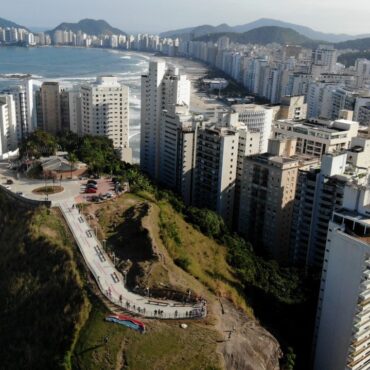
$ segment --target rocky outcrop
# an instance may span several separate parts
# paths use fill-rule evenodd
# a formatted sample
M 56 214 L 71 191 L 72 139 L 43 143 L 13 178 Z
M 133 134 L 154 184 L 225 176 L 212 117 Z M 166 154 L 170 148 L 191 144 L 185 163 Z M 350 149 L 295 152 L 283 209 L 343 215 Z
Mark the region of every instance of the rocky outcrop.
M 279 360 L 282 354 L 278 341 L 254 319 L 250 318 L 243 312 L 235 308 L 230 302 L 223 300 L 220 307 L 214 307 L 218 317 L 217 328 L 224 339 L 219 343 L 219 351 L 223 358 L 224 362 L 224 368 L 228 370 L 279 370 Z

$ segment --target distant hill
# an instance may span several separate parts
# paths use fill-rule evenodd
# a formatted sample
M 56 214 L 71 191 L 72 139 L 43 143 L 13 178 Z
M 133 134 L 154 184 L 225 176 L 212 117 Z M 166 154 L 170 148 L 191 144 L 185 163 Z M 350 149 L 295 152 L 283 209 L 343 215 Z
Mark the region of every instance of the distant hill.
M 357 59 L 361 58 L 370 59 L 370 51 L 363 51 L 359 52 L 353 52 L 341 54 L 338 58 L 338 62 L 343 64 L 347 67 L 354 66 Z
M 319 32 L 308 27 L 273 19 L 264 18 L 243 25 L 233 26 L 233 27 L 226 24 L 222 24 L 218 26 L 205 25 L 197 27 L 193 27 L 170 31 L 162 33 L 161 36 L 166 37 L 190 37 L 197 38 L 207 34 L 226 32 L 244 33 L 257 28 L 273 26 L 285 28 L 289 28 L 311 39 L 335 43 L 350 40 L 361 38 L 370 37 L 370 34 L 366 35 L 357 35 L 357 36 L 345 34 L 338 34 Z
M 198 38 L 205 35 L 210 34 L 229 32 L 235 32 L 234 29 L 226 24 L 222 24 L 218 26 L 206 25 L 190 28 L 186 28 L 165 32 L 160 34 L 161 37 L 169 37 L 173 38 L 180 37 L 189 37 L 193 39 Z
M 0 27 L 5 28 L 9 28 L 13 27 L 18 28 L 22 28 L 28 30 L 27 27 L 25 27 L 23 26 L 8 20 L 3 18 L 0 18 Z
M 84 19 L 76 23 L 61 23 L 59 26 L 48 32 L 53 33 L 58 30 L 67 31 L 71 31 L 76 33 L 81 30 L 82 32 L 90 35 L 96 35 L 96 36 L 108 34 L 126 34 L 125 32 L 117 28 L 113 27 L 105 21 L 103 20 Z
M 342 42 L 335 44 L 335 48 L 340 49 L 354 49 L 364 51 L 369 51 L 370 49 L 370 37 L 366 37 L 368 38 L 361 38 L 353 40 Z
M 293 30 L 288 28 L 276 27 L 270 26 L 272 27 L 262 27 L 255 29 L 249 31 L 244 33 L 220 33 L 203 36 L 196 40 L 203 41 L 210 41 L 215 42 L 222 36 L 228 36 L 230 39 L 232 41 L 244 44 L 248 44 L 248 43 L 264 45 L 271 43 L 288 44 L 296 44 L 300 45 L 311 44 L 315 43 L 314 41 L 304 36 Z

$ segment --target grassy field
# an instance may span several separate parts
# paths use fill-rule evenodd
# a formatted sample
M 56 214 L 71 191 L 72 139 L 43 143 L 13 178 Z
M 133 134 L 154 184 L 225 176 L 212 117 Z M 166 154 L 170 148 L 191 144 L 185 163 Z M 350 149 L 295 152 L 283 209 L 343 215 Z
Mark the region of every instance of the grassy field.
M 127 194 L 112 202 L 88 207 L 86 212 L 95 215 L 98 220 L 93 221 L 93 225 L 98 226 L 102 239 L 106 239 L 108 244 L 122 260 L 129 259 L 140 266 L 140 269 L 134 269 L 136 276 L 140 274 L 140 278 L 133 281 L 129 278 L 130 285 L 139 284 L 152 287 L 167 286 L 184 291 L 188 289 L 197 290 L 189 276 L 192 276 L 215 295 L 230 299 L 239 307 L 253 317 L 253 313 L 241 293 L 243 289 L 227 262 L 227 248 L 206 236 L 189 224 L 185 222 L 183 216 L 175 211 L 168 202 L 164 201 L 157 203 L 148 195 L 139 196 Z M 149 244 L 155 245 L 157 254 L 163 256 L 164 260 L 157 261 L 152 259 Z M 140 212 L 142 204 L 150 203 L 148 214 Z M 187 273 L 181 273 L 173 265 L 172 260 Z M 199 290 L 198 295 L 203 294 Z
M 73 241 L 60 215 L 56 212 L 41 208 L 35 211 L 26 208 L 7 199 L 4 195 L 0 194 L 0 334 L 1 369 L 70 369 L 70 358 L 80 329 L 86 321 L 90 308 L 78 268 L 74 252 L 75 248 Z
M 215 329 L 212 315 L 202 322 L 189 321 L 187 330 L 180 329 L 180 322 L 147 321 L 147 333 L 141 334 L 116 324 L 104 322 L 108 310 L 93 292 L 72 237 L 59 211 L 42 208 L 35 211 L 26 208 L 14 207 L 13 203 L 0 194 L 0 287 L 0 332 L 7 335 L 0 335 L 0 353 L 2 357 L 2 366 L 7 369 L 128 369 L 132 370 L 153 369 L 167 370 L 186 369 L 220 369 L 220 356 L 217 351 L 218 333 Z M 167 202 L 154 203 L 147 197 L 126 195 L 113 202 L 85 207 L 84 212 L 93 215 L 92 223 L 98 226 L 99 237 L 108 239 L 110 249 L 114 249 L 123 262 L 128 257 L 139 269 L 138 282 L 150 286 L 166 286 L 185 291 L 190 288 L 194 293 L 215 300 L 217 296 L 228 297 L 248 311 L 247 307 L 239 293 L 240 287 L 226 261 L 226 249 L 202 234 L 184 221 Z M 104 343 L 105 336 L 109 338 L 108 343 Z M 180 269 L 181 261 L 187 261 Z
M 104 318 L 109 312 L 96 298 L 89 319 L 82 331 L 72 359 L 73 368 L 83 370 L 118 369 L 143 370 L 141 369 L 176 370 L 192 369 L 196 370 L 205 369 L 219 369 L 219 358 L 216 352 L 217 334 L 205 325 L 193 322 L 189 323 L 188 330 L 181 329 L 178 322 L 171 322 L 149 321 L 147 325 L 147 332 L 143 335 L 117 324 L 105 322 Z M 108 343 L 104 343 L 104 337 L 108 337 Z
M 160 210 L 160 218 L 161 236 L 164 243 L 173 260 L 179 264 L 184 269 L 212 291 L 215 295 L 230 299 L 236 306 L 241 308 L 251 316 L 253 316 L 252 310 L 246 303 L 241 293 L 243 289 L 238 280 L 234 275 L 231 268 L 227 262 L 227 252 L 226 247 L 207 237 L 197 230 L 192 226 L 184 221 L 184 218 L 174 210 L 168 202 L 162 202 L 159 204 Z

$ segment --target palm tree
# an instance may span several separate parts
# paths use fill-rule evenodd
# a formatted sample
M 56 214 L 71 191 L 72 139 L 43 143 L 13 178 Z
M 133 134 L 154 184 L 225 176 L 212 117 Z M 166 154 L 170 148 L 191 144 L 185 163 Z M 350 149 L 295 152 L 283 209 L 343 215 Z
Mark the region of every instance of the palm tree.
M 78 159 L 75 153 L 74 154 L 73 152 L 69 154 L 68 159 L 70 163 L 71 177 L 72 180 L 72 176 L 74 164 L 76 164 L 78 160 Z

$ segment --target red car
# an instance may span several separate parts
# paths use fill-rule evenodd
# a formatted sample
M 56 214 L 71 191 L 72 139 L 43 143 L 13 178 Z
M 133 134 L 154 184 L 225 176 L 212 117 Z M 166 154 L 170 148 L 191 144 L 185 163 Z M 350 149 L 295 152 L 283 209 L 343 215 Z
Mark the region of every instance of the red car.
M 92 188 L 87 188 L 85 191 L 85 193 L 95 193 L 98 191 L 96 189 Z

